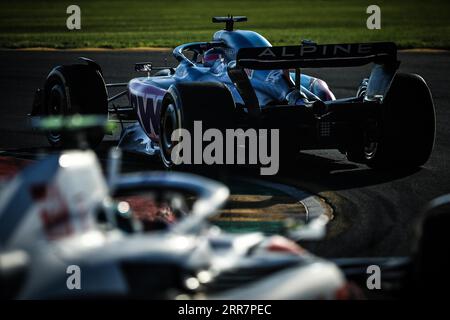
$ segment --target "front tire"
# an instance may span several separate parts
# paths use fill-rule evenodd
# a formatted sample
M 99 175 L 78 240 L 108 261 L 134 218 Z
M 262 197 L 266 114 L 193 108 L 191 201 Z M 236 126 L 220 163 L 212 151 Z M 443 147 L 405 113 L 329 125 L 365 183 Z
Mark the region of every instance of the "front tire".
M 78 64 L 61 66 L 54 68 L 47 77 L 44 87 L 44 115 L 53 116 L 62 116 L 78 114 L 87 115 L 96 115 L 107 116 L 108 112 L 108 98 L 105 84 L 100 71 L 95 69 L 88 65 Z M 73 147 L 73 141 L 67 134 L 60 132 L 48 132 L 47 137 L 48 141 L 51 146 L 61 148 Z M 104 136 L 103 132 L 99 130 L 88 130 L 86 134 L 87 136 L 87 141 L 91 147 L 95 147 L 101 142 Z

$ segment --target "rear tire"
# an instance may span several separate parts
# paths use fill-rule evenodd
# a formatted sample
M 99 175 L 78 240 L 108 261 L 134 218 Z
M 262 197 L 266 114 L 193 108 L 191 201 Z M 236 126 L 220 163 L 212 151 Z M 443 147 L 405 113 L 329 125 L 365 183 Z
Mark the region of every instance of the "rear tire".
M 159 140 L 160 154 L 163 164 L 166 168 L 170 168 L 175 165 L 171 158 L 171 154 L 174 144 L 171 139 L 172 132 L 177 129 L 186 129 L 191 134 L 191 138 L 194 139 L 194 121 L 202 121 L 202 128 L 203 132 L 210 128 L 216 128 L 223 132 L 228 128 L 234 128 L 234 120 L 235 104 L 231 93 L 227 87 L 221 83 L 179 83 L 171 86 L 163 99 L 161 111 Z M 192 162 L 194 155 L 193 150 L 191 150 L 191 156 Z
M 433 148 L 435 136 L 435 111 L 432 97 L 429 89 L 423 78 L 418 75 L 398 73 L 394 78 L 390 88 L 382 104 L 381 123 L 379 123 L 379 137 L 376 142 L 363 141 L 359 146 L 347 151 L 347 158 L 351 161 L 362 162 L 373 168 L 380 169 L 391 169 L 395 168 L 410 169 L 421 166 L 426 163 L 430 156 Z
M 88 65 L 77 64 L 56 67 L 51 71 L 46 80 L 44 87 L 44 109 L 45 115 L 61 116 L 78 114 L 87 115 L 102 115 L 106 117 L 108 113 L 108 99 L 106 87 L 101 73 Z M 73 147 L 73 140 L 69 138 L 66 134 L 59 132 L 48 132 L 47 138 L 51 146 L 64 148 Z M 87 135 L 87 141 L 91 147 L 96 147 L 103 139 L 104 133 L 99 130 L 88 130 Z

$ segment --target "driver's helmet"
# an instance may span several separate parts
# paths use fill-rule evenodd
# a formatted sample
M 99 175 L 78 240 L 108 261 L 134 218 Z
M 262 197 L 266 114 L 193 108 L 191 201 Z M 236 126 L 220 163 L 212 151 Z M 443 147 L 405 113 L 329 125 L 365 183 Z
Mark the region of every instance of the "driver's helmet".
M 206 67 L 212 67 L 216 61 L 220 61 L 224 59 L 225 55 L 225 53 L 223 49 L 219 48 L 214 48 L 207 50 L 203 55 L 203 65 Z

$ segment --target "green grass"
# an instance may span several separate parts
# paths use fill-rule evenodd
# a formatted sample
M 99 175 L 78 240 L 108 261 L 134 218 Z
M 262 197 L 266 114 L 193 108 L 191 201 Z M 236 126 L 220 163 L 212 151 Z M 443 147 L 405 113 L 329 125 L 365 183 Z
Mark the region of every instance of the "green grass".
M 324 0 L 294 1 L 222 0 L 218 1 L 210 0 L 182 1 L 178 0 L 150 1 L 139 0 L 123 1 L 104 0 L 98 1 L 22 1 L 0 2 L 0 47 L 9 48 L 32 47 L 72 48 L 83 47 L 98 47 L 115 48 L 148 46 L 159 47 L 172 47 L 184 42 L 209 40 L 213 32 L 223 26 L 211 24 L 211 16 L 216 15 L 225 15 L 229 13 L 249 16 L 249 22 L 241 24 L 240 28 L 254 30 L 261 33 L 275 45 L 299 43 L 301 39 L 312 39 L 320 43 L 371 41 L 395 41 L 402 48 L 424 47 L 433 48 L 450 48 L 450 0 L 390 1 L 344 1 Z M 82 12 L 82 29 L 75 31 L 66 30 L 66 7 L 71 4 L 79 4 Z M 367 30 L 366 25 L 367 15 L 365 11 L 368 5 L 377 3 L 381 8 L 382 30 Z

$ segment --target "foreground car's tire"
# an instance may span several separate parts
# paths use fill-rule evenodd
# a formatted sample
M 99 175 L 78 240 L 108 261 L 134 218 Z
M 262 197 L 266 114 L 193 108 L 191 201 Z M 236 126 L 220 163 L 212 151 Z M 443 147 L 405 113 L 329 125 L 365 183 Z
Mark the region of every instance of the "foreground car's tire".
M 446 290 L 450 284 L 450 279 L 446 275 L 450 267 L 450 251 L 447 246 L 442 246 L 450 241 L 450 237 L 448 231 L 448 227 L 450 223 L 450 193 L 439 197 L 433 200 L 426 206 L 426 210 L 420 214 L 421 223 L 416 231 L 415 239 L 418 241 L 414 244 L 414 252 L 410 277 L 405 280 L 407 287 L 406 293 L 408 294 L 407 298 L 437 298 L 442 297 L 443 290 Z
M 399 73 L 394 78 L 390 88 L 382 104 L 381 120 L 378 124 L 379 134 L 377 141 L 367 142 L 363 145 L 347 152 L 347 157 L 352 161 L 362 162 L 373 168 L 381 169 L 400 168 L 409 169 L 421 166 L 426 163 L 430 156 L 433 148 L 435 136 L 435 111 L 431 93 L 424 79 L 417 75 Z
M 56 67 L 51 71 L 46 80 L 44 87 L 44 109 L 45 115 L 71 115 L 75 114 L 90 115 L 98 115 L 107 116 L 108 110 L 107 93 L 105 84 L 102 76 L 99 71 L 88 65 L 75 64 Z M 73 139 L 70 139 L 65 133 L 57 132 L 48 132 L 47 138 L 51 146 L 64 148 L 68 147 L 72 147 Z M 91 147 L 97 146 L 103 139 L 104 133 L 99 130 L 88 130 L 87 134 L 87 141 Z
M 194 121 L 202 121 L 202 128 L 203 132 L 210 128 L 218 129 L 222 131 L 228 128 L 233 128 L 234 124 L 233 120 L 235 108 L 234 100 L 231 93 L 227 87 L 221 83 L 179 83 L 170 87 L 167 93 L 163 99 L 161 111 L 159 140 L 160 154 L 163 163 L 166 168 L 174 166 L 171 156 L 172 150 L 175 144 L 172 141 L 172 132 L 177 129 L 186 129 L 194 138 Z M 194 158 L 194 150 L 191 150 L 191 158 Z

